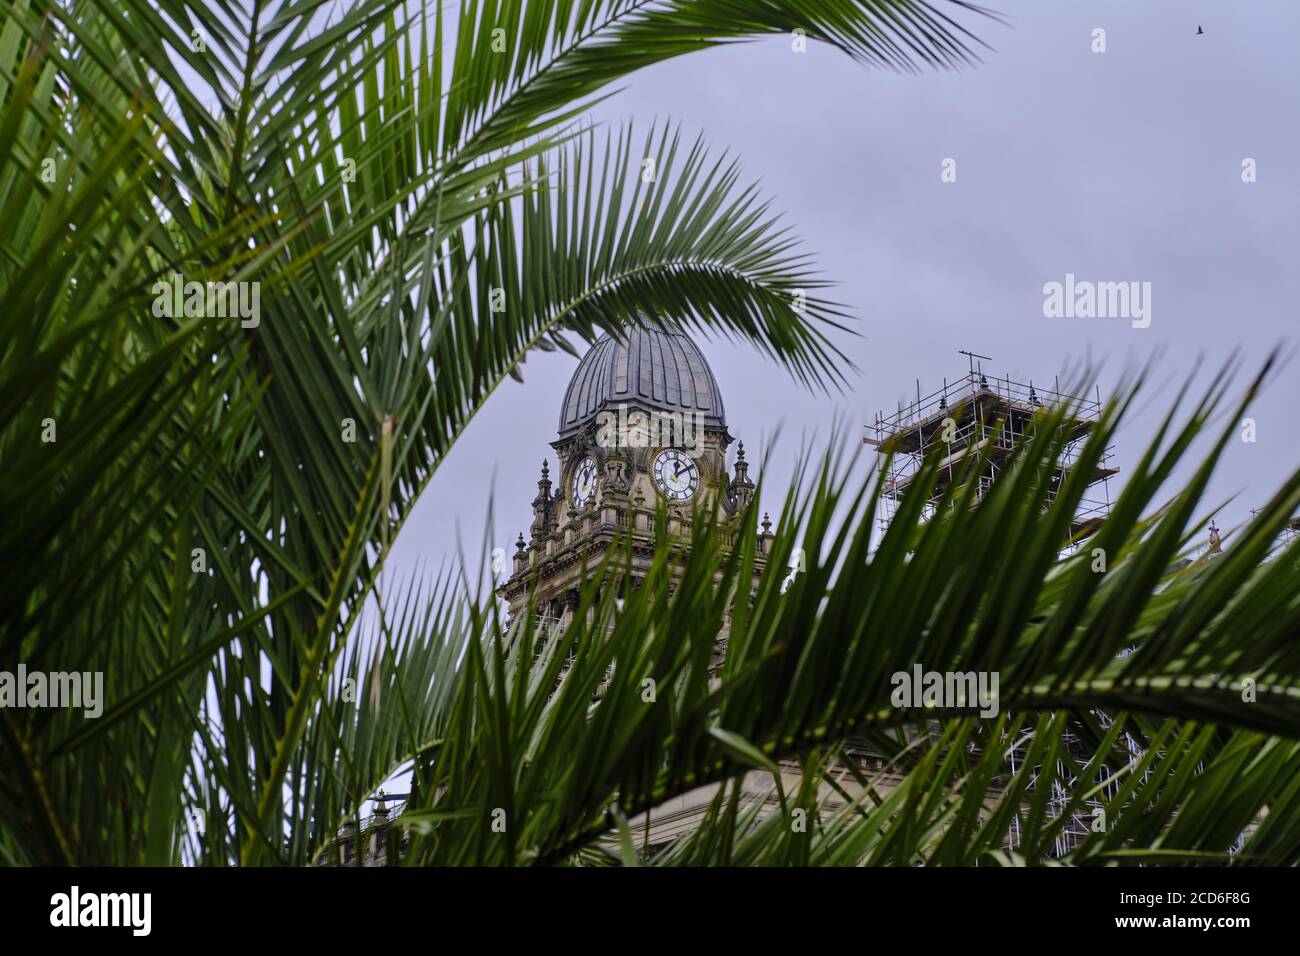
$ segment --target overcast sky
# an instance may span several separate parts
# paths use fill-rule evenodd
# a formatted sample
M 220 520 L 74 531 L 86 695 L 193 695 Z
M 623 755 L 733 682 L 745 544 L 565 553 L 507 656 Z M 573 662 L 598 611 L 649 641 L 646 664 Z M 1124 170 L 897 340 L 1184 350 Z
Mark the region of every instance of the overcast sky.
M 703 339 L 700 343 L 720 383 L 731 431 L 757 460 L 777 426 L 784 431 L 765 475 L 768 508 L 782 498 L 804 432 L 827 438 L 835 415 L 847 421 L 846 440 L 860 444 L 863 424 L 915 392 L 917 377 L 925 393 L 966 372 L 962 347 L 994 357 L 989 371 L 1044 383 L 1087 356 L 1104 363 L 1099 382 L 1104 394 L 1125 369 L 1159 352 L 1158 385 L 1119 437 L 1120 469 L 1140 456 L 1181 378 L 1200 357 L 1215 366 L 1238 347 L 1253 368 L 1278 341 L 1295 339 L 1300 239 L 1300 56 L 1300 5 L 1292 0 L 1227 4 L 1205 0 L 989 0 L 1012 24 L 974 21 L 978 34 L 993 47 L 980 66 L 959 73 L 900 76 L 869 70 L 814 42 L 797 55 L 786 38 L 695 55 L 642 72 L 593 115 L 606 124 L 672 118 L 689 139 L 701 131 L 715 150 L 729 149 L 801 237 L 855 320 L 860 337 L 837 340 L 859 368 L 845 393 L 830 400 L 803 390 L 750 347 Z M 469 555 L 510 543 L 529 523 L 541 459 L 550 456 L 563 390 L 578 361 L 569 355 L 530 355 L 523 385 L 507 380 L 442 464 L 395 545 L 392 568 L 455 559 L 458 532 Z M 1211 492 L 1215 500 L 1241 493 L 1218 523 L 1225 528 L 1247 516 L 1298 465 L 1300 387 L 1294 362 L 1256 406 L 1257 442 L 1234 441 Z M 1124 319 L 1044 318 L 1043 285 L 1069 273 L 1081 280 L 1151 282 L 1151 326 L 1137 329 Z M 941 162 L 956 159 L 957 182 L 941 182 Z M 485 542 L 485 519 L 495 494 L 496 532 Z M 1242 183 L 1242 160 L 1257 163 L 1257 183 Z M 1106 53 L 1092 52 L 1094 28 L 1106 30 Z

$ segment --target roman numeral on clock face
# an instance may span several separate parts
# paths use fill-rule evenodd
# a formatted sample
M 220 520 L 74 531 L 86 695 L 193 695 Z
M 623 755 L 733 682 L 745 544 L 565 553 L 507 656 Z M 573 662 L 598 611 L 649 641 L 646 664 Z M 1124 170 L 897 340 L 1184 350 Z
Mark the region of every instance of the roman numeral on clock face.
M 572 482 L 571 501 L 575 508 L 585 508 L 594 498 L 596 487 L 596 464 L 594 459 L 589 456 L 581 461 L 575 470 Z
M 678 449 L 666 449 L 657 454 L 652 465 L 652 475 L 656 488 L 669 500 L 682 501 L 690 499 L 698 489 L 700 478 L 698 466 L 688 454 Z

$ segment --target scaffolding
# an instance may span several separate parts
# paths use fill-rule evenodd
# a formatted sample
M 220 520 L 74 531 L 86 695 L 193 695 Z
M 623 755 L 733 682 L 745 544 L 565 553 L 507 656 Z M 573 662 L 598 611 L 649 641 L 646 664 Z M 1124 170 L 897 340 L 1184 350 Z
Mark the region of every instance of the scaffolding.
M 1052 769 L 1037 765 L 1025 768 L 1034 734 L 1029 733 L 1005 753 L 1009 776 L 1013 777 L 1023 768 L 1030 776 L 1025 795 L 1031 795 L 1040 785 L 1047 784 L 1050 789 L 1044 813 L 1057 827 L 1047 857 L 1053 859 L 1063 858 L 1076 849 L 1088 838 L 1099 818 L 1104 824 L 1106 812 L 1117 813 L 1121 809 L 1113 804 L 1125 785 L 1124 775 L 1116 771 L 1137 767 L 1144 753 L 1136 739 L 1125 730 L 1122 738 L 1127 757 L 1127 768 L 1121 768 L 1105 763 L 1099 764 L 1091 781 L 1077 777 L 1075 769 L 1085 770 L 1093 758 L 1093 753 L 1072 730 L 1065 730 L 1062 738 L 1073 765 L 1057 759 Z M 1012 817 L 1004 848 L 1013 851 L 1021 848 L 1022 816 L 1018 813 Z M 1103 712 L 1093 710 L 1099 726 L 1104 731 L 1112 725 L 1111 718 Z M 1097 795 L 1075 801 L 1075 794 L 1081 789 L 1093 790 L 1098 784 L 1103 788 Z M 1150 770 L 1144 770 L 1141 779 L 1145 782 L 1150 776 Z
M 882 532 L 889 527 L 935 446 L 942 446 L 937 478 L 922 506 L 922 519 L 930 519 L 948 488 L 963 475 L 970 455 L 987 454 L 987 462 L 979 477 L 979 494 L 984 494 L 1013 459 L 1022 442 L 1033 434 L 1040 416 L 1045 410 L 1065 408 L 1063 445 L 1053 473 L 1049 505 L 1078 461 L 1078 451 L 1101 417 L 1102 404 L 1099 388 L 1094 398 L 1061 392 L 1058 380 L 1052 390 L 1016 381 L 1009 376 L 988 378 L 981 365 L 988 357 L 962 351 L 969 358 L 969 372 L 923 397 L 918 379 L 915 400 L 899 406 L 893 415 L 878 414 L 869 428 L 875 435 L 863 439 L 886 458 L 878 515 Z M 1111 449 L 1106 449 L 1089 480 L 1072 522 L 1071 539 L 1075 541 L 1095 531 L 1110 510 L 1109 479 L 1119 472 L 1111 463 Z
M 1275 542 L 1275 547 L 1282 550 L 1289 549 L 1300 535 L 1300 515 L 1289 519 L 1279 532 Z M 1262 513 L 1262 509 L 1252 508 L 1249 513 L 1255 518 Z

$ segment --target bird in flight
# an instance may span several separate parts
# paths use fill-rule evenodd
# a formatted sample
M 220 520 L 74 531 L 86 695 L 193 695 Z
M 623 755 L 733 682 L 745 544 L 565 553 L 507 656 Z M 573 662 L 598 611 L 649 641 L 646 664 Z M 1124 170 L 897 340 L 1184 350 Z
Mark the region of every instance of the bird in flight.
M 1203 35 L 1204 32 L 1202 27 L 1199 24 L 1197 30 L 1196 35 Z

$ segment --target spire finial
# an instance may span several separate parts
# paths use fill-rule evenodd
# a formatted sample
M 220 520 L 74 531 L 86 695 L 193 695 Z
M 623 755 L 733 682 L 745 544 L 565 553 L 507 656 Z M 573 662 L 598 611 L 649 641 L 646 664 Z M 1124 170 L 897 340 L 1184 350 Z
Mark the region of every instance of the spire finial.
M 771 522 L 770 518 L 767 512 L 764 512 L 762 521 L 761 523 L 764 535 L 766 535 L 770 532 Z
M 742 441 L 738 445 L 737 453 L 734 465 L 734 477 L 729 483 L 727 493 L 728 503 L 731 510 L 740 510 L 748 507 L 753 500 L 754 484 L 748 477 L 748 462 L 746 461 Z
M 548 461 L 545 457 L 542 463 L 542 476 L 544 479 L 549 477 L 549 466 Z
M 526 544 L 521 531 L 515 544 L 517 551 L 523 552 L 526 548 Z

